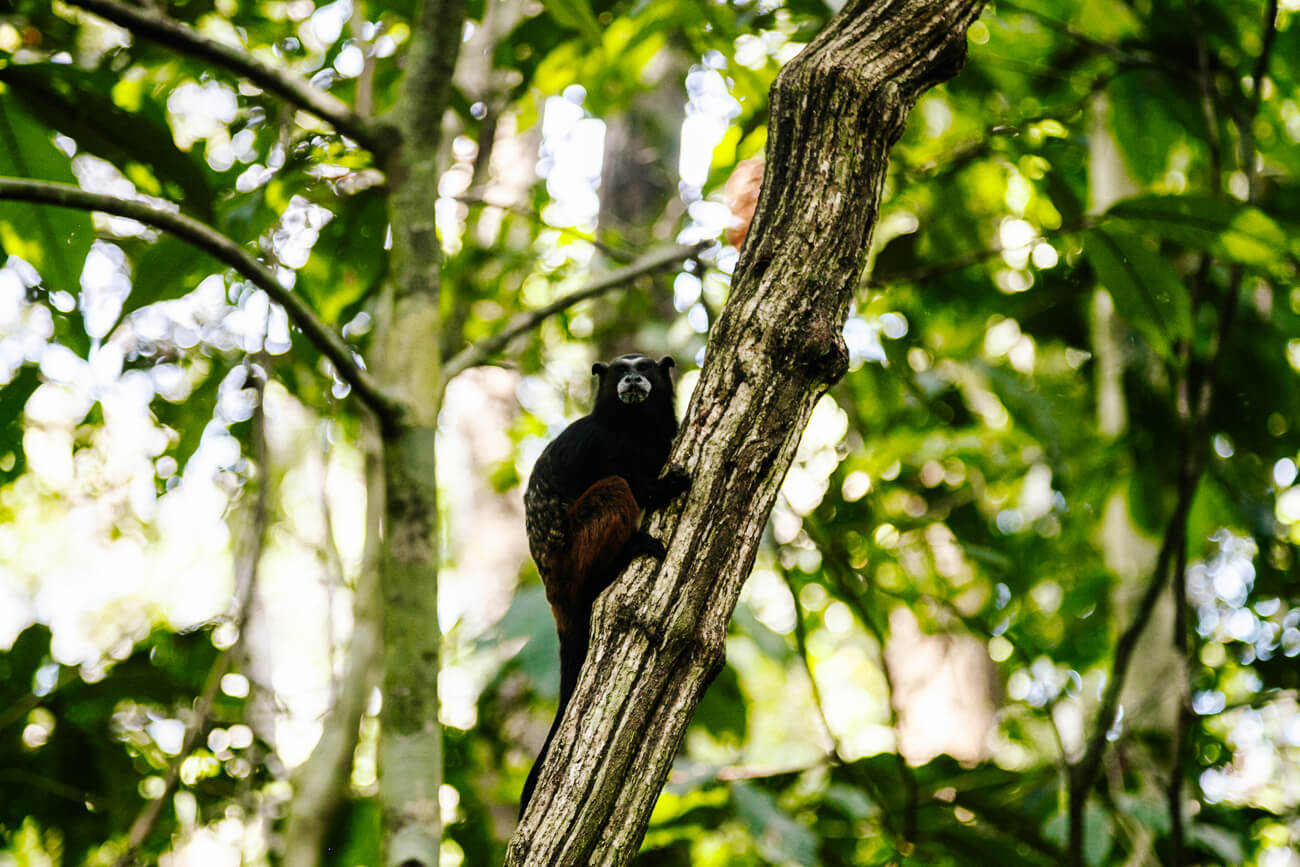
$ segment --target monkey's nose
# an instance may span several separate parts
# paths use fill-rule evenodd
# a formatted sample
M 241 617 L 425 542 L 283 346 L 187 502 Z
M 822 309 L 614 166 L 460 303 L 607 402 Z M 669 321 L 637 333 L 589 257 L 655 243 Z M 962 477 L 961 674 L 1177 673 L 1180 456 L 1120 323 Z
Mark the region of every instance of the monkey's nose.
M 618 383 L 618 397 L 624 404 L 634 404 L 642 402 L 648 398 L 651 388 L 649 381 L 645 378 L 640 376 L 626 376 Z

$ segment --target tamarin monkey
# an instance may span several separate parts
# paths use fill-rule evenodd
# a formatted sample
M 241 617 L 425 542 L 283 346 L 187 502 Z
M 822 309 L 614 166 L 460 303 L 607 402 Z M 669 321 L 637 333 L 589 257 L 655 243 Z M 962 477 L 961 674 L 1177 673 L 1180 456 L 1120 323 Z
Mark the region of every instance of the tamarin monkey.
M 520 816 L 527 806 L 544 759 L 576 685 L 589 645 L 591 612 L 596 598 L 636 556 L 664 557 L 664 545 L 639 529 L 642 512 L 661 508 L 690 486 L 686 470 L 673 466 L 660 478 L 677 430 L 670 370 L 675 364 L 670 356 L 657 361 L 637 353 L 592 365 L 599 382 L 593 412 L 570 425 L 539 455 L 524 498 L 528 541 L 556 622 L 560 653 L 559 707 L 554 721 L 522 790 Z

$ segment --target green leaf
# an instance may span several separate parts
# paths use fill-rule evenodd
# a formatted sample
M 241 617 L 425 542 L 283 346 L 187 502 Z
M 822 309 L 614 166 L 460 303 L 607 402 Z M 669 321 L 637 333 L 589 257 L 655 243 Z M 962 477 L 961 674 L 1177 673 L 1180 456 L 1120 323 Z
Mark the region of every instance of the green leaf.
M 52 635 L 48 626 L 37 623 L 28 627 L 19 634 L 8 651 L 0 652 L 0 695 L 6 699 L 5 705 L 10 705 L 27 695 L 32 690 L 35 673 L 48 660 Z
M 1116 795 L 1116 802 L 1123 814 L 1133 818 L 1159 835 L 1168 834 L 1171 825 L 1168 807 L 1164 799 L 1145 795 L 1123 792 Z
M 212 217 L 212 192 L 209 181 L 210 172 L 200 158 L 177 149 L 163 107 L 146 98 L 149 90 L 142 79 L 125 79 L 106 71 L 80 70 L 65 64 L 45 63 L 0 67 L 0 78 L 27 110 L 41 119 L 45 126 L 75 139 L 79 151 L 87 151 L 116 164 L 120 168 L 147 166 L 161 188 L 142 190 L 155 195 L 163 194 L 181 203 L 187 211 L 206 221 Z M 118 96 L 135 105 L 134 111 L 120 106 Z M 134 181 L 137 173 L 128 171 Z
M 1162 356 L 1172 360 L 1174 342 L 1190 338 L 1192 331 L 1190 301 L 1185 288 L 1167 260 L 1149 250 L 1141 238 L 1112 230 L 1096 228 L 1086 233 L 1085 251 L 1098 279 L 1110 292 L 1120 315 L 1137 329 Z
M 1241 837 L 1224 828 L 1200 822 L 1192 823 L 1189 832 L 1189 837 L 1198 847 L 1213 853 L 1221 859 L 1223 864 L 1243 864 L 1246 860 L 1246 853 L 1242 845 Z
M 1158 86 L 1168 77 L 1152 69 L 1137 69 L 1118 77 L 1109 85 L 1111 125 L 1114 132 L 1114 142 L 1123 155 L 1125 162 L 1142 185 L 1146 186 L 1160 181 L 1168 170 L 1170 162 L 1187 141 L 1187 130 L 1199 130 L 1203 124 L 1194 86 L 1191 82 Z
M 78 294 L 80 287 L 80 273 L 95 236 L 89 212 L 13 201 L 0 201 L 0 246 L 5 252 L 19 256 L 33 265 L 40 273 L 46 287 Z M 52 134 L 48 127 L 22 109 L 16 100 L 7 97 L 7 91 L 0 94 L 0 175 L 76 184 L 68 157 L 54 146 Z
M 723 668 L 719 675 L 709 687 L 696 709 L 693 722 L 702 726 L 718 739 L 733 739 L 738 743 L 744 743 L 747 729 L 747 703 L 735 670 L 728 666 Z
M 1244 515 L 1219 479 L 1207 473 L 1197 487 L 1188 516 L 1187 538 L 1189 546 L 1189 554 L 1194 557 L 1204 553 L 1198 549 L 1211 545 L 1209 541 L 1215 532 L 1225 527 L 1236 529 L 1249 529 L 1248 515 Z
M 24 366 L 17 372 L 12 380 L 0 388 L 0 484 L 4 484 L 22 475 L 26 467 L 26 456 L 23 444 L 23 411 L 29 398 L 40 384 L 40 378 L 36 367 Z
M 124 319 L 132 312 L 155 302 L 178 298 L 190 292 L 209 274 L 223 273 L 227 267 L 194 246 L 171 235 L 164 235 L 154 243 L 150 244 L 136 258 L 133 264 L 133 278 L 130 292 L 122 305 L 120 317 Z
M 486 637 L 484 641 L 494 646 L 519 638 L 527 639 L 516 657 L 519 667 L 532 679 L 541 695 L 551 698 L 558 694 L 558 641 L 551 612 L 541 584 L 530 584 L 517 591 L 511 605 L 498 625 L 495 635 Z
M 596 45 L 601 42 L 602 30 L 588 3 L 583 0 L 545 0 L 544 6 L 548 14 L 560 25 L 579 32 L 589 41 Z
M 1283 265 L 1288 252 L 1288 234 L 1270 217 L 1258 209 L 1234 202 L 1219 200 L 1207 195 L 1182 195 L 1178 196 L 1145 196 L 1122 201 L 1110 208 L 1109 215 L 1123 218 L 1155 236 L 1168 239 L 1191 248 L 1210 252 L 1222 258 L 1247 265 L 1270 267 Z
M 770 862 L 780 864 L 814 864 L 817 859 L 818 838 L 813 832 L 799 823 L 780 807 L 772 795 L 758 786 L 746 783 L 737 783 L 732 788 L 732 794 L 738 816 L 750 830 L 759 853 Z
M 355 865 L 380 863 L 383 849 L 382 811 L 373 797 L 348 800 L 340 811 L 342 815 L 332 822 L 324 860 L 325 867 L 351 867 Z
M 375 188 L 349 198 L 327 203 L 336 214 L 322 229 L 308 261 L 300 271 L 300 290 L 306 296 L 319 317 L 327 323 L 335 324 L 376 286 L 386 269 L 387 257 L 384 245 L 388 222 L 385 197 Z
M 1092 867 L 1102 864 L 1113 846 L 1114 838 L 1113 822 L 1102 808 L 1089 801 L 1085 806 L 1083 835 L 1084 862 Z M 1068 833 L 1068 820 L 1065 812 L 1059 812 L 1043 826 L 1043 837 L 1064 847 Z

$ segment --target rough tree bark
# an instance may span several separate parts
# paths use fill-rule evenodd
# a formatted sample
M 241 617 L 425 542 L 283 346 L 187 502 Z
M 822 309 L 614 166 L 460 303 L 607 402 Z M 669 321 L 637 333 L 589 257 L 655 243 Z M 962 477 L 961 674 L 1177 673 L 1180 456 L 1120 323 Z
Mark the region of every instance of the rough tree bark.
M 778 77 L 772 89 L 766 181 L 727 305 L 712 333 L 705 365 L 671 460 L 690 469 L 695 482 L 688 496 L 651 519 L 651 532 L 669 542 L 663 566 L 639 559 L 600 601 L 594 618 L 592 650 L 527 811 L 509 847 L 508 865 L 626 864 L 635 853 L 697 700 L 724 662 L 726 627 L 755 556 L 759 538 L 814 403 L 848 366 L 842 330 L 859 278 L 876 217 L 890 147 L 900 135 L 911 107 L 926 89 L 957 74 L 965 58 L 965 33 L 983 0 L 852 0 Z

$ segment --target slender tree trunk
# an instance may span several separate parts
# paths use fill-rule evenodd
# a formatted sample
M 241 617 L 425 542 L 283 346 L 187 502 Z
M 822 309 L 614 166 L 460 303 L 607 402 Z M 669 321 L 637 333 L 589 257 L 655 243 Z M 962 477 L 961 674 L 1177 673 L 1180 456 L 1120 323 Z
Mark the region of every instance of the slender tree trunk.
M 430 867 L 437 864 L 442 833 L 438 797 L 443 777 L 437 682 L 440 665 L 441 633 L 437 619 L 438 523 L 435 465 L 436 422 L 442 399 L 440 285 L 441 251 L 433 217 L 440 171 L 442 118 L 448 103 L 465 13 L 464 0 L 423 0 L 416 18 L 399 97 L 390 119 L 398 134 L 398 145 L 380 156 L 388 187 L 392 247 L 389 278 L 376 314 L 376 367 L 386 390 L 402 402 L 406 413 L 383 428 L 384 511 L 382 574 L 384 671 L 380 763 L 386 864 L 392 867 Z
M 595 616 L 592 649 L 561 729 L 552 743 L 536 791 L 508 852 L 508 864 L 624 864 L 634 856 L 694 707 L 723 662 L 727 626 L 773 502 L 815 402 L 848 366 L 842 328 L 860 276 L 877 211 L 889 150 L 920 93 L 957 73 L 965 58 L 965 31 L 983 4 L 978 0 L 855 1 L 848 4 L 807 49 L 784 68 L 773 87 L 765 185 L 726 307 L 711 336 L 708 357 L 672 458 L 692 471 L 694 488 L 683 499 L 651 520 L 651 533 L 669 540 L 663 566 L 640 559 L 601 600 Z

